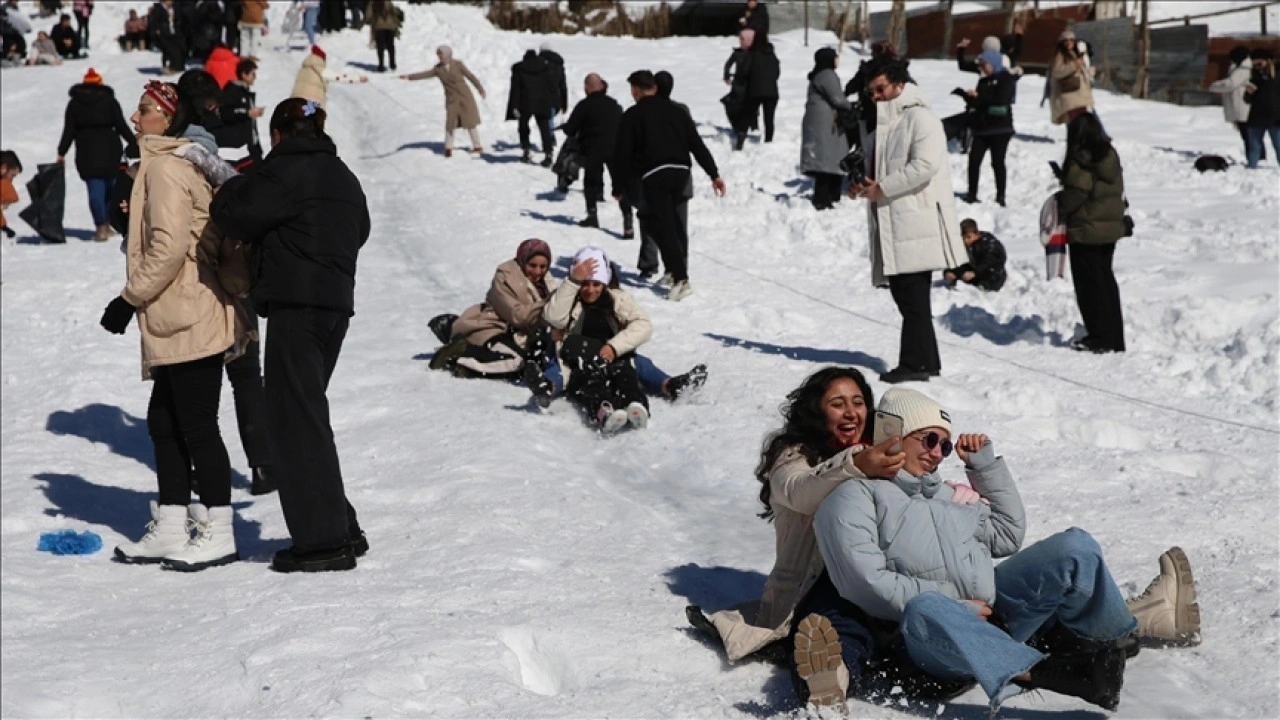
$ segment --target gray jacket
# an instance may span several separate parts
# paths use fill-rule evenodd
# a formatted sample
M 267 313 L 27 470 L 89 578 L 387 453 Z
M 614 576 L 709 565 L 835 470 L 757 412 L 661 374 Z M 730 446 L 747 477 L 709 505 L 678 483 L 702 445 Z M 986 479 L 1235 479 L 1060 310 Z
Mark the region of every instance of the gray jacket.
M 824 69 L 816 74 L 809 82 L 805 112 L 802 123 L 802 143 L 800 168 L 803 173 L 816 172 L 843 175 L 839 163 L 850 150 L 846 134 L 839 122 L 839 114 L 850 109 L 851 105 L 843 93 L 837 74 L 833 69 Z
M 823 501 L 815 516 L 813 526 L 824 563 L 839 594 L 872 616 L 893 621 L 900 620 L 906 603 L 922 592 L 935 591 L 952 598 L 981 600 L 993 604 L 996 596 L 993 557 L 1005 557 L 1019 550 L 1025 533 L 1025 512 L 1018 492 L 1003 459 L 996 457 L 990 443 L 970 455 L 969 482 L 990 504 L 959 505 L 952 502 L 953 490 L 932 473 L 916 478 L 902 470 L 894 480 L 846 480 Z

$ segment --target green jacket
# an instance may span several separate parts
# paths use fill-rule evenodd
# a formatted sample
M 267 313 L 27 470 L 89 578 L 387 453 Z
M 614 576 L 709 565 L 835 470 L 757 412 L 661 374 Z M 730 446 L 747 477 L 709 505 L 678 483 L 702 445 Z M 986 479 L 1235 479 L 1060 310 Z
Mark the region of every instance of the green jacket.
M 1112 244 L 1124 236 L 1125 203 L 1122 166 L 1113 148 L 1101 160 L 1094 162 L 1088 151 L 1080 150 L 1069 159 L 1062 178 L 1063 188 L 1059 197 L 1059 217 L 1067 229 L 1068 242 L 1092 245 Z
M 375 3 L 369 2 L 366 8 L 365 22 L 371 26 L 373 30 L 377 31 L 382 30 L 390 30 L 397 31 L 401 28 L 403 17 L 403 11 L 389 4 L 388 2 L 389 12 L 379 15 L 374 13 Z

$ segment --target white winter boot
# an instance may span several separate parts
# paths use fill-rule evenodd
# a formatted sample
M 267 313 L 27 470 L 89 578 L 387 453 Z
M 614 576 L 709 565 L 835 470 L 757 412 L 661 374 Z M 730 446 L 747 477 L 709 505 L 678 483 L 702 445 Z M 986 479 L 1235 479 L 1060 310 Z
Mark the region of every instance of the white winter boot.
M 231 563 L 239 560 L 233 533 L 233 509 L 229 506 L 208 508 L 197 503 L 189 506 L 190 518 L 195 534 L 185 546 L 166 555 L 163 561 L 167 568 L 180 571 L 192 572 L 215 566 Z
M 117 561 L 134 564 L 159 563 L 167 555 L 183 548 L 190 539 L 190 529 L 187 524 L 188 510 L 186 506 L 176 505 L 161 505 L 153 499 L 150 504 L 153 519 L 148 524 L 144 536 L 136 543 L 127 542 L 117 546 L 113 552 Z
M 1196 600 L 1195 584 L 1188 558 L 1179 547 L 1173 547 L 1159 557 L 1161 572 L 1149 585 L 1142 595 L 1128 601 L 1128 608 L 1140 624 L 1135 632 L 1138 637 L 1179 645 L 1198 645 L 1200 641 L 1200 610 Z

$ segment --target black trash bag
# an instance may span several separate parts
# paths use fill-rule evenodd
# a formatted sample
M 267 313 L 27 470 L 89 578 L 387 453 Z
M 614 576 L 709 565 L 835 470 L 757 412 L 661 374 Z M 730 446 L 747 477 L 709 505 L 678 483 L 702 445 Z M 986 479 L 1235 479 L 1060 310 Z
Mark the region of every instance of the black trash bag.
M 559 152 L 551 169 L 558 177 L 558 187 L 567 189 L 570 185 L 578 179 L 582 164 L 582 160 L 579 150 L 579 145 L 575 137 L 568 137 L 562 144 Z
M 36 175 L 25 185 L 32 203 L 19 213 L 19 217 L 28 223 L 45 241 L 53 243 L 66 243 L 66 237 L 63 224 L 65 201 L 65 167 L 61 163 L 38 164 Z

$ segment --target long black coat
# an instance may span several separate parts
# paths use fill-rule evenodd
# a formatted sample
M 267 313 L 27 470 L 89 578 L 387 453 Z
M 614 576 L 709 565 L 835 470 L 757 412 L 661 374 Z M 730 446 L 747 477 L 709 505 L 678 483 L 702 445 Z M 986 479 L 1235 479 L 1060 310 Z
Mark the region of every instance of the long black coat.
M 549 115 L 554 107 L 555 95 L 552 70 L 546 60 L 537 56 L 533 51 L 528 51 L 521 61 L 512 66 L 511 84 L 506 119 L 517 119 L 516 110 L 522 115 L 536 116 L 541 115 Z
M 1250 107 L 1247 121 L 1247 125 L 1255 127 L 1272 127 L 1280 125 L 1280 79 L 1269 72 L 1261 72 L 1255 70 L 1252 74 L 1250 82 L 1257 88 L 1254 92 L 1245 95 L 1245 101 Z
M 608 162 L 613 158 L 616 142 L 618 126 L 624 111 L 619 104 L 603 90 L 589 95 L 577 104 L 562 128 L 568 137 L 576 137 L 579 147 L 579 152 L 585 157 L 593 161 Z
M 745 55 L 745 62 L 740 64 L 738 70 L 740 80 L 735 80 L 735 85 L 740 82 L 741 77 L 745 72 L 746 97 L 750 99 L 775 99 L 779 97 L 778 84 L 780 73 L 780 64 L 771 44 L 767 44 L 763 49 L 748 51 Z
M 272 304 L 322 308 L 354 314 L 354 287 L 358 253 L 370 235 L 370 219 L 365 195 L 357 178 L 337 156 L 336 148 L 329 139 L 288 138 L 276 145 L 251 173 L 226 181 L 210 204 L 210 217 L 223 232 L 254 247 L 251 297 L 259 315 L 268 318 Z
M 555 102 L 554 107 L 559 110 L 568 110 L 568 94 L 564 58 L 552 50 L 542 50 L 538 56 L 547 62 L 551 75 L 551 83 Z
M 119 168 L 121 157 L 126 145 L 137 151 L 133 132 L 126 122 L 113 90 L 109 86 L 82 84 L 74 85 L 69 91 L 70 99 L 65 111 L 63 132 L 58 147 L 58 155 L 65 155 L 74 142 L 76 149 L 75 165 L 81 178 L 94 178 L 113 177 Z

